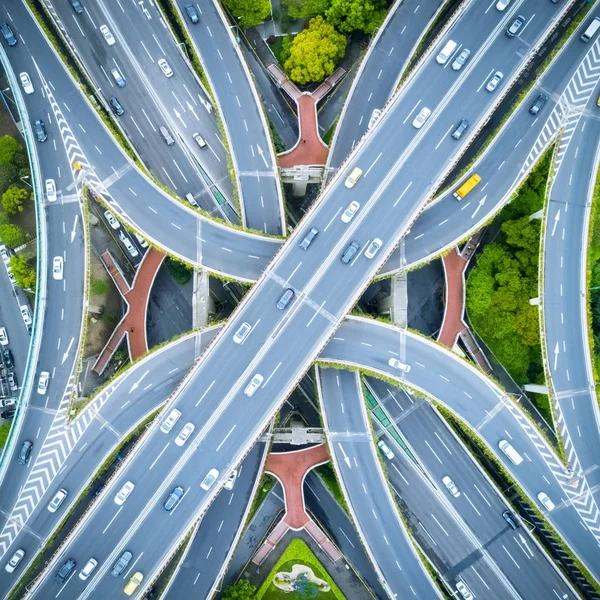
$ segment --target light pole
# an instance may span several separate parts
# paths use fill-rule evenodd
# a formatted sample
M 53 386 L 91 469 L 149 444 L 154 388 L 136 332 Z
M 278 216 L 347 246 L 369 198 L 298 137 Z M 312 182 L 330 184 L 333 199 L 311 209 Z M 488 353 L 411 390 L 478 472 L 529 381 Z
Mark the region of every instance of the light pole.
M 33 189 L 32 185 L 27 181 L 26 180 L 30 179 L 29 176 L 22 176 L 24 177 L 20 177 L 20 180 L 31 188 Z

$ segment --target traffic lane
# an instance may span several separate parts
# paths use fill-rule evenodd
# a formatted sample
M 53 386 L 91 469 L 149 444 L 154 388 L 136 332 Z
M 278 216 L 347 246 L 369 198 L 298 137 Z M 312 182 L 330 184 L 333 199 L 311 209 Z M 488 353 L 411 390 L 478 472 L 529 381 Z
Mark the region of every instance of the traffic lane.
M 327 407 L 328 420 L 335 422 L 344 421 L 346 432 L 360 433 L 364 431 L 364 420 L 360 411 L 355 411 L 351 410 L 351 402 L 346 403 L 345 398 L 352 398 L 360 384 L 360 380 L 358 372 L 350 373 L 336 369 L 334 373 L 328 373 L 318 378 L 319 384 L 321 389 L 320 394 L 324 397 L 328 398 Z M 328 370 L 326 366 L 319 367 L 319 373 Z
M 191 541 L 186 554 L 181 560 L 168 588 L 165 593 L 166 598 L 183 598 L 192 591 L 197 598 L 208 598 L 212 589 L 216 582 L 216 578 L 228 555 L 233 549 L 236 535 L 240 526 L 256 480 L 259 476 L 264 450 L 264 442 L 257 442 L 239 468 L 233 490 L 229 491 L 224 489 L 215 499 L 202 520 Z
M 257 171 L 253 173 L 239 173 L 239 179 L 243 192 L 241 200 L 244 210 L 246 227 L 266 234 L 276 231 L 281 231 L 279 211 L 274 213 L 272 204 L 268 199 L 279 197 L 279 180 L 274 174 Z
M 0 347 L 3 350 L 8 348 L 13 354 L 15 367 L 14 368 L 19 384 L 22 384 L 29 349 L 30 337 L 22 318 L 19 307 L 21 303 L 20 297 L 18 292 L 13 286 L 8 276 L 8 271 L 2 266 L 0 269 L 2 273 L 0 276 L 0 325 L 6 329 L 8 340 L 8 345 Z

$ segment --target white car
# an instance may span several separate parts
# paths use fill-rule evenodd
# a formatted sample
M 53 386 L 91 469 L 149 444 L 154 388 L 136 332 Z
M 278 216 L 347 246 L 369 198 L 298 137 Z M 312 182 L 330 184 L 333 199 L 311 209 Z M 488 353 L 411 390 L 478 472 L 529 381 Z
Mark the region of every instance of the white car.
M 496 9 L 499 11 L 503 11 L 507 8 L 510 3 L 510 0 L 499 0 L 496 4 Z
M 377 444 L 384 456 L 390 460 L 394 459 L 394 454 L 390 448 L 383 440 L 379 440 Z
M 113 501 L 119 506 L 123 504 L 127 499 L 133 490 L 135 486 L 131 481 L 127 481 L 116 495 Z
M 344 212 L 341 217 L 342 222 L 349 223 L 352 219 L 360 207 L 360 203 L 356 201 L 352 201 Z
M 542 492 L 541 492 L 537 494 L 537 497 L 541 504 L 545 507 L 547 511 L 552 511 L 555 507 L 555 505 L 546 493 Z
M 137 234 L 134 234 L 136 239 L 140 245 L 142 249 L 148 248 L 148 242 L 141 236 Z
M 427 121 L 431 114 L 431 109 L 427 108 L 428 107 L 423 107 L 419 113 L 415 118 L 412 123 L 413 127 L 420 129 L 426 121 Z
M 452 496 L 456 498 L 460 496 L 460 492 L 457 487 L 455 483 L 453 481 L 449 476 L 443 476 L 442 481 Z
M 63 257 L 59 256 L 55 256 L 53 260 L 53 268 L 52 273 L 55 280 L 63 280 Z
M 163 58 L 162 58 L 158 60 L 158 64 L 162 71 L 165 76 L 169 78 L 173 76 L 173 71 L 167 61 Z
M 375 108 L 373 111 L 368 124 L 368 129 L 371 129 L 381 114 L 383 110 Z
M 109 46 L 111 46 L 115 44 L 115 39 L 113 35 L 107 25 L 100 25 L 100 30 L 106 42 Z
M 42 371 L 40 375 L 37 388 L 37 393 L 41 395 L 45 395 L 47 391 L 50 377 L 50 373 L 46 371 Z
M 108 210 L 104 211 L 104 215 L 107 221 L 113 230 L 119 229 L 120 225 L 120 224 L 114 215 Z
M 25 551 L 22 549 L 18 549 L 12 556 L 8 562 L 5 569 L 8 573 L 12 573 L 17 567 L 20 563 L 25 555 Z
M 51 179 L 47 179 L 45 182 L 46 195 L 48 202 L 54 202 L 57 200 L 57 196 L 55 180 Z
M 121 230 L 119 233 L 119 238 L 131 256 L 135 258 L 139 255 L 139 253 L 125 232 Z
M 54 496 L 48 505 L 48 511 L 52 513 L 56 512 L 61 505 L 64 501 L 68 494 L 67 490 L 61 488 Z
M 25 93 L 28 94 L 33 94 L 34 92 L 34 88 L 32 84 L 31 80 L 27 72 L 21 72 L 19 76 L 21 83 Z
M 195 429 L 195 425 L 191 422 L 187 422 L 183 427 L 175 440 L 175 444 L 179 446 L 183 446 Z
M 393 358 L 388 359 L 388 365 L 393 368 L 396 369 L 400 370 L 406 373 L 410 372 L 411 369 L 410 365 L 403 363 L 397 359 Z
M 21 305 L 20 307 L 20 311 L 24 322 L 27 327 L 31 326 L 32 324 L 32 319 L 30 310 L 28 306 L 26 305 Z
M 365 253 L 365 258 L 372 259 L 378 252 L 382 246 L 382 242 L 380 238 L 375 238 L 369 245 Z
M 219 471 L 215 468 L 212 468 L 205 477 L 203 481 L 201 482 L 200 486 L 203 490 L 208 491 L 212 486 L 215 482 L 219 475 Z
M 251 331 L 252 327 L 248 322 L 244 322 L 237 330 L 233 337 L 233 341 L 238 344 L 240 344 L 244 341 Z
M 10 254 L 8 250 L 5 245 L 0 245 L 0 254 L 5 265 L 8 265 L 10 260 Z
M 179 419 L 182 413 L 177 409 L 172 409 L 172 410 L 164 421 L 161 425 L 160 429 L 165 433 L 169 433 L 175 424 Z
M 486 90 L 490 92 L 492 92 L 497 88 L 498 84 L 502 81 L 503 77 L 503 73 L 499 71 L 496 71 L 492 77 L 491 77 L 486 85 Z
M 458 581 L 456 584 L 457 589 L 463 598 L 465 600 L 473 600 L 474 596 L 473 595 L 467 586 L 462 581 Z
M 262 383 L 264 379 L 262 375 L 257 373 L 252 378 L 250 382 L 246 387 L 244 391 L 244 394 L 249 397 L 253 396 Z
M 16 281 L 15 277 L 10 268 L 11 267 L 7 267 L 7 269 L 9 280 L 10 280 L 13 287 L 16 286 Z
M 88 579 L 91 574 L 95 569 L 98 563 L 94 558 L 90 558 L 85 565 L 81 570 L 79 574 L 79 578 L 84 581 Z
M 9 342 L 7 332 L 5 327 L 0 327 L 0 344 L 4 346 L 8 345 Z
M 234 469 L 229 475 L 223 487 L 227 490 L 229 490 L 233 489 L 237 476 L 237 469 Z

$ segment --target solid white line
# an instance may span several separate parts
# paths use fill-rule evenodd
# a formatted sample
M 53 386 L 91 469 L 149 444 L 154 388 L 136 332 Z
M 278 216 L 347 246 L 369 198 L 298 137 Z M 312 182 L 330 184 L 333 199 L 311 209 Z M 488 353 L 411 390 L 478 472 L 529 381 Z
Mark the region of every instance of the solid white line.
M 160 458 L 170 444 L 170 442 L 167 442 L 163 449 L 156 458 L 153 462 L 149 468 L 149 470 L 153 470 L 152 469 L 156 463 Z
M 213 386 L 215 384 L 216 380 L 213 380 L 213 381 L 195 405 L 197 407 L 203 399 Z
M 324 232 L 327 231 L 327 230 L 334 220 L 339 214 L 341 211 L 342 209 L 341 206 L 332 218 L 327 225 L 324 230 Z
M 226 441 L 233 431 L 237 426 L 237 424 L 233 426 L 225 437 L 219 445 L 216 450 L 216 452 L 218 452 Z

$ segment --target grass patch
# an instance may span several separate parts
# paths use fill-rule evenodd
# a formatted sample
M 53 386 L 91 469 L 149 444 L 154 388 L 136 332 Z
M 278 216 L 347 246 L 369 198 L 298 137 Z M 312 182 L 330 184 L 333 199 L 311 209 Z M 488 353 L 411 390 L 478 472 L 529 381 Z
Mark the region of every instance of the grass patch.
M 249 523 L 266 497 L 275 485 L 276 481 L 276 478 L 270 475 L 265 473 L 262 477 L 258 487 L 247 518 L 247 523 Z
M 11 424 L 9 423 L 5 423 L 1 425 L 0 426 L 0 448 L 4 448 L 6 444 L 9 434 L 11 426 Z
M 588 337 L 590 345 L 590 351 L 595 382 L 597 382 L 600 371 L 600 170 L 596 176 L 591 209 L 588 237 L 587 272 L 587 286 L 589 290 L 587 311 L 588 315 Z
M 339 117 L 338 116 L 330 127 L 325 133 L 322 137 L 322 141 L 328 146 L 330 146 L 331 142 L 332 139 L 339 121 Z
M 108 293 L 109 289 L 108 283 L 104 280 L 99 279 L 95 279 L 91 281 L 90 289 L 92 294 L 95 295 L 102 296 Z
M 281 54 L 284 42 L 283 40 L 291 36 L 285 35 L 281 36 L 277 36 L 272 44 L 268 44 L 275 57 L 282 68 L 283 68 L 283 64 Z
M 186 284 L 190 279 L 194 270 L 186 264 L 169 256 L 167 256 L 165 260 L 166 265 L 171 275 L 177 284 L 181 285 Z
M 345 597 L 334 582 L 320 562 L 303 540 L 293 539 L 290 543 L 270 572 L 256 594 L 256 600 L 301 600 L 305 598 L 317 598 L 325 600 L 345 600 Z M 303 565 L 309 567 L 317 578 L 325 581 L 330 589 L 326 592 L 319 589 L 316 585 L 309 582 L 300 585 L 297 591 L 286 592 L 278 588 L 272 583 L 275 576 L 278 572 L 289 572 L 294 565 Z
M 335 471 L 331 462 L 318 466 L 314 470 L 334 497 L 337 502 L 344 510 L 348 515 L 349 513 L 348 507 L 337 478 Z

